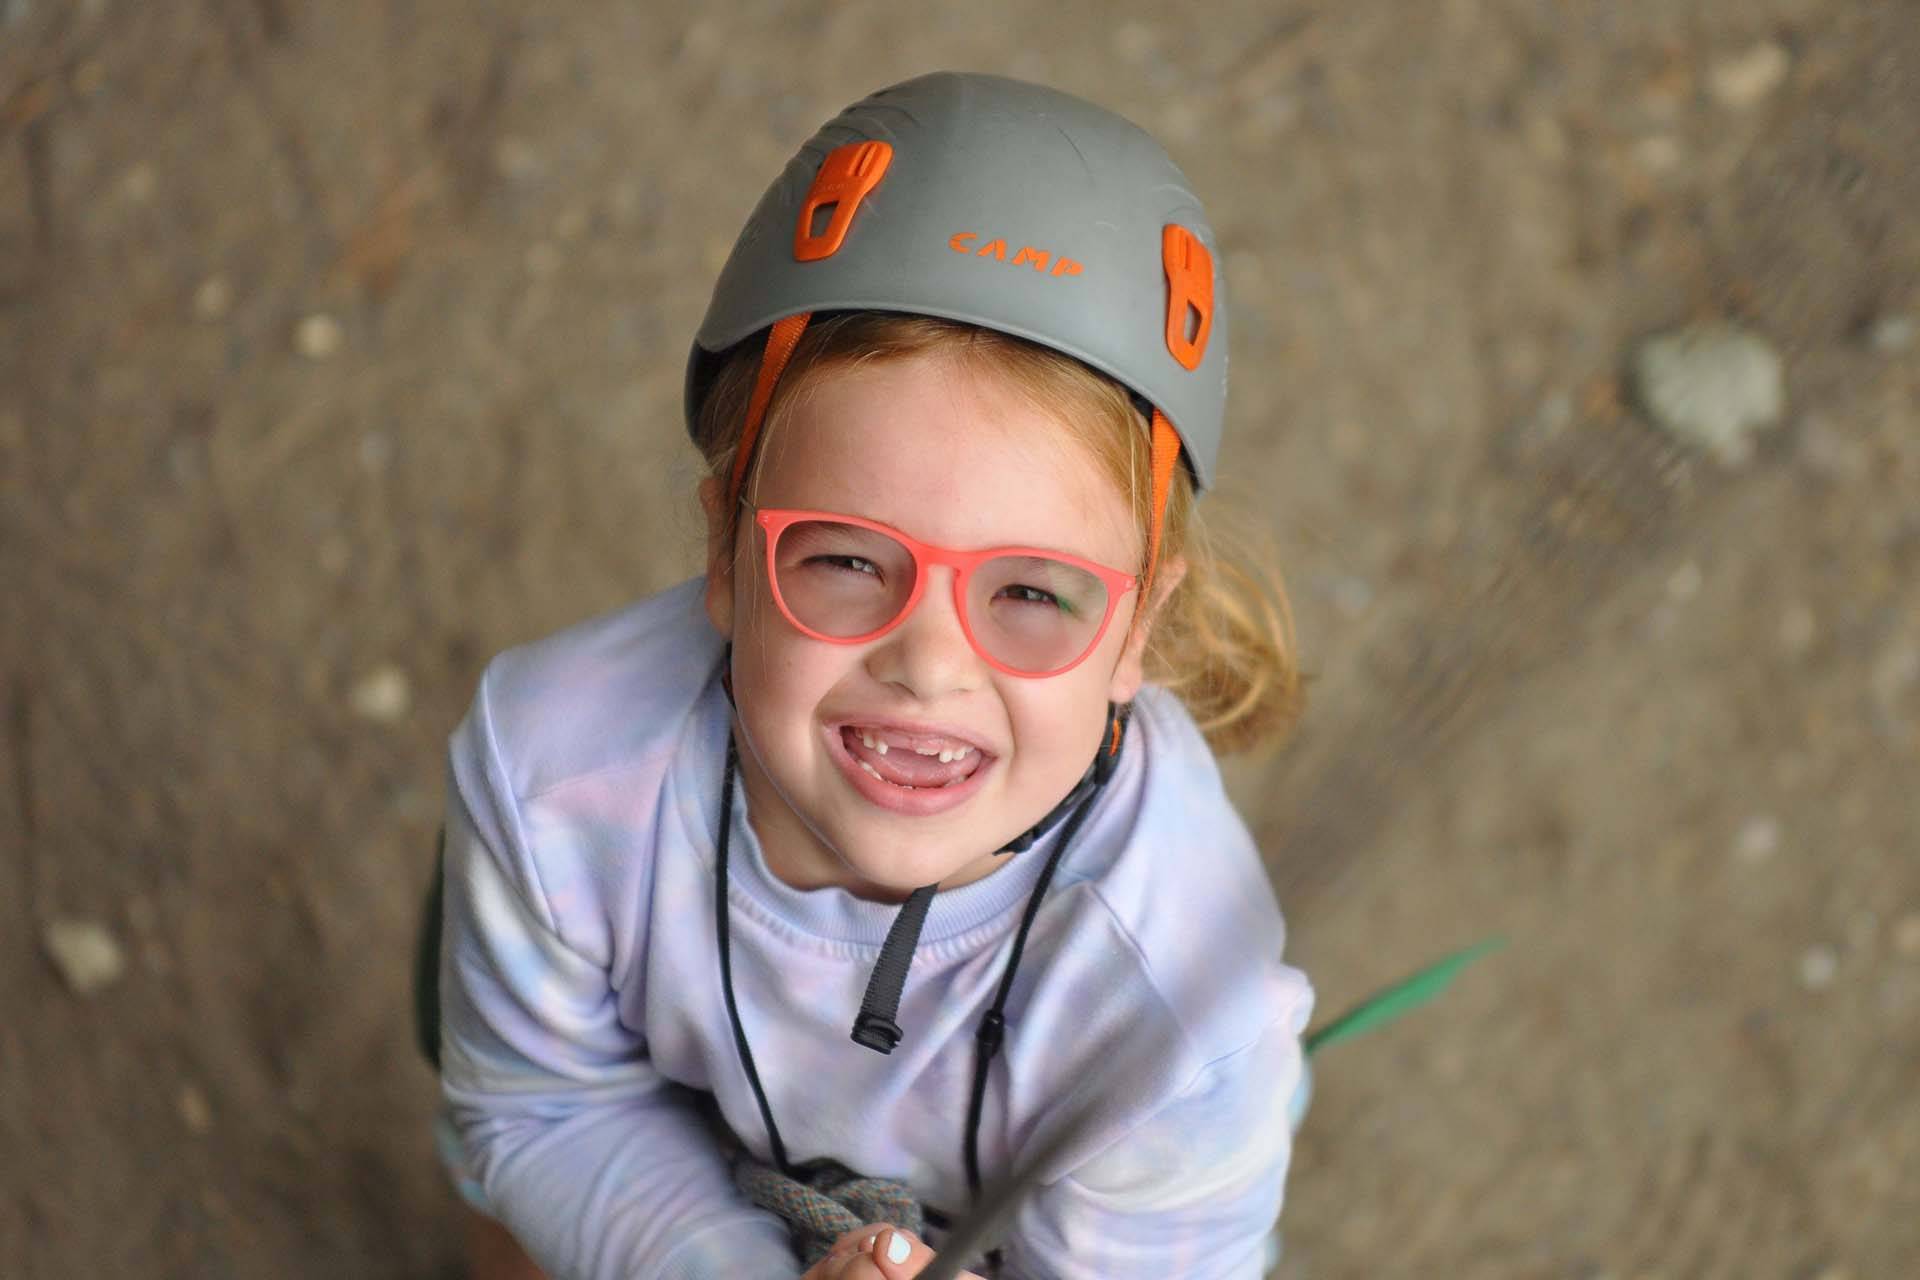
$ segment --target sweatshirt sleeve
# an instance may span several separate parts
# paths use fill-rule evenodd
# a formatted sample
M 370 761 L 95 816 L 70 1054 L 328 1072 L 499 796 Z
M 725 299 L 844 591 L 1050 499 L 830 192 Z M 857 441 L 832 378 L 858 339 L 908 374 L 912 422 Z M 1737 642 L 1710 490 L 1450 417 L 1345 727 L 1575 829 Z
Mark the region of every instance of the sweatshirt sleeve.
M 654 1070 L 643 1038 L 620 1019 L 607 956 L 565 938 L 521 832 L 520 816 L 489 725 L 485 679 L 473 710 L 452 741 L 447 833 L 445 926 L 441 972 L 443 1089 L 457 1130 L 493 1212 L 555 1280 L 709 1279 L 793 1280 L 800 1270 L 779 1219 L 751 1205 L 734 1190 L 724 1155 L 685 1091 Z
M 1205 1066 L 1190 1084 L 1122 1138 L 1066 1176 L 1038 1190 L 1017 1218 L 1008 1254 L 1009 1271 L 1020 1280 L 1165 1280 L 1259 1280 L 1263 1273 L 1266 1239 L 1278 1218 L 1292 1145 L 1287 1103 L 1300 1083 L 1303 1062 L 1297 1020 L 1290 1016 L 1271 1025 L 1253 1045 Z

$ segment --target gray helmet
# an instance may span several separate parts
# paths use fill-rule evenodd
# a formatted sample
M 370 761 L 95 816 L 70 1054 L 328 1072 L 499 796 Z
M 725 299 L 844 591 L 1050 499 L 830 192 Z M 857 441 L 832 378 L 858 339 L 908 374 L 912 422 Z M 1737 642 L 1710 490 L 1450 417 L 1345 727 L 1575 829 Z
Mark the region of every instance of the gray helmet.
M 758 203 L 723 269 L 688 361 L 685 404 L 690 432 L 725 351 L 789 315 L 848 310 L 896 311 L 942 317 L 1004 332 L 1059 350 L 1109 375 L 1160 410 L 1177 432 L 1197 487 L 1212 484 L 1222 430 L 1228 364 L 1226 308 L 1213 232 L 1186 179 L 1155 140 L 1121 117 L 1073 96 L 1011 79 L 940 72 L 884 89 L 848 108 L 806 143 Z

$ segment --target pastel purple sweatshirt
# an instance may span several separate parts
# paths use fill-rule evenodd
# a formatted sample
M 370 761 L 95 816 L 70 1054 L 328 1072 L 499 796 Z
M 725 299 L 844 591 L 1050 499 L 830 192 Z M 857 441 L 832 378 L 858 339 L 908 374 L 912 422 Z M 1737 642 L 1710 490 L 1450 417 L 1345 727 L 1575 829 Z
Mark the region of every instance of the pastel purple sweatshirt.
M 723 643 L 705 618 L 699 579 L 494 659 L 450 745 L 442 1053 L 447 1107 L 489 1206 L 556 1280 L 793 1280 L 802 1272 L 780 1220 L 744 1199 L 693 1100 L 710 1093 L 741 1144 L 770 1161 L 767 1133 L 733 1039 L 718 968 L 714 893 L 718 811 L 730 709 L 718 680 Z M 1117 770 L 1065 854 L 1036 919 L 1007 1007 L 1006 1043 L 990 1072 L 979 1145 L 983 1178 L 994 1180 L 1067 1125 L 1077 1132 L 1013 1221 L 1004 1256 L 1012 1277 L 1258 1278 L 1265 1239 L 1279 1212 L 1290 1149 L 1286 1105 L 1302 1075 L 1300 1036 L 1313 1004 L 1308 981 L 1281 961 L 1284 926 L 1255 846 L 1225 796 L 1211 752 L 1176 698 L 1150 685 L 1140 692 Z M 732 964 L 739 1013 L 789 1158 L 833 1157 L 864 1174 L 906 1181 L 925 1203 L 954 1214 L 969 1206 L 962 1154 L 978 1020 L 991 1003 L 1025 905 L 1059 829 L 982 880 L 934 895 L 896 1018 L 906 1035 L 889 1057 L 852 1042 L 849 1032 L 896 908 L 833 888 L 798 891 L 769 873 L 736 787 L 729 861 Z

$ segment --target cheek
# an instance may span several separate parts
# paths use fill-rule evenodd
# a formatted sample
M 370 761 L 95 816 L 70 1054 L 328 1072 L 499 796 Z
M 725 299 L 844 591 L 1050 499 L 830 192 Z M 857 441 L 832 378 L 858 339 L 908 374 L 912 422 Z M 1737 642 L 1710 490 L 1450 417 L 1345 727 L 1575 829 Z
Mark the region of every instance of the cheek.
M 1098 653 L 1070 673 L 1044 681 L 1019 682 L 1026 687 L 1005 689 L 1001 692 L 1014 728 L 1016 748 L 1029 764 L 1045 771 L 1050 786 L 1056 772 L 1069 783 L 1085 768 L 1104 730 L 1107 701 L 1105 667 L 1093 665 L 1102 657 Z

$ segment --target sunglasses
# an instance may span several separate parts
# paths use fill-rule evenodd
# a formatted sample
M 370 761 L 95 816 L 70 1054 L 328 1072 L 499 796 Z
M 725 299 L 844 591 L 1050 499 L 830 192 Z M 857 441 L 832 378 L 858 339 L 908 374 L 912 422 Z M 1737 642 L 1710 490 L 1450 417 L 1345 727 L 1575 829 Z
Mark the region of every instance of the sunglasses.
M 1122 597 L 1139 584 L 1133 575 L 1061 552 L 1019 546 L 966 551 L 924 543 L 888 526 L 854 516 L 807 510 L 757 509 L 744 502 L 765 534 L 768 576 L 776 603 L 789 623 L 811 638 L 838 644 L 862 644 L 887 634 L 912 612 L 925 590 L 930 565 L 952 568 L 954 606 L 970 645 L 989 665 L 1006 674 L 1033 679 L 1061 674 L 1080 664 L 1099 644 Z

